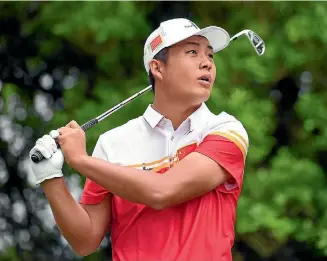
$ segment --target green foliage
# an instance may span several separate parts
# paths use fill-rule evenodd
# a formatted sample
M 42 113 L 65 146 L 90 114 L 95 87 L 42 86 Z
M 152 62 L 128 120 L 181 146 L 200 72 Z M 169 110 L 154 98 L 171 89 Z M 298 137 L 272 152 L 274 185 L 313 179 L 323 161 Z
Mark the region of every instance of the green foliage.
M 327 24 L 327 5 L 322 2 L 265 2 L 259 3 L 244 1 L 246 2 L 192 2 L 192 9 L 196 23 L 202 27 L 213 23 L 227 29 L 231 35 L 241 30 L 249 28 L 259 33 L 266 43 L 266 54 L 262 57 L 257 57 L 245 38 L 233 43 L 226 49 L 216 55 L 217 77 L 214 89 L 207 106 L 216 113 L 224 111 L 234 115 L 243 123 L 249 134 L 250 144 L 244 179 L 244 185 L 237 212 L 237 232 L 241 235 L 258 235 L 263 231 L 268 231 L 273 238 L 282 244 L 286 239 L 291 237 L 313 244 L 327 254 L 327 218 L 326 175 L 316 158 L 317 152 L 327 148 L 327 103 L 325 71 L 325 64 L 327 36 L 323 31 Z M 96 99 L 85 99 L 84 91 L 87 79 L 83 79 L 73 88 L 65 91 L 65 109 L 57 112 L 47 126 L 47 131 L 65 125 L 72 119 L 81 124 L 102 113 L 148 85 L 143 63 L 143 44 L 151 29 L 147 21 L 151 8 L 146 9 L 141 2 L 51 2 L 41 3 L 41 13 L 33 19 L 25 22 L 25 30 L 28 34 L 40 26 L 55 36 L 64 38 L 85 52 L 96 57 L 97 64 L 103 75 L 97 79 L 97 83 L 93 93 Z M 292 144 L 279 150 L 268 166 L 260 166 L 277 142 L 272 134 L 276 126 L 275 111 L 276 106 L 269 95 L 269 90 L 276 81 L 289 74 L 299 77 L 303 71 L 310 71 L 313 77 L 312 92 L 301 95 L 295 107 L 297 121 L 292 127 Z M 87 132 L 87 149 L 90 154 L 100 134 L 142 114 L 154 95 L 147 93 L 111 116 Z M 57 47 L 57 42 L 45 42 L 42 53 L 52 53 Z M 133 74 L 127 79 L 124 70 L 128 66 Z M 6 91 L 13 90 L 10 86 L 6 86 Z M 321 130 L 318 134 L 313 133 L 315 129 Z

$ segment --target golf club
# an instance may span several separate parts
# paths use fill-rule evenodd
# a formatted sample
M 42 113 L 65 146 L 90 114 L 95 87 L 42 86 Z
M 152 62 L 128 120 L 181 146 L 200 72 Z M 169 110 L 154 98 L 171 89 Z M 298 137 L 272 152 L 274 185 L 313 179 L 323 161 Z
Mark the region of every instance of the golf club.
M 148 91 L 151 90 L 152 86 L 150 84 L 149 86 L 145 88 L 139 92 L 133 95 L 97 117 L 95 118 L 90 120 L 82 125 L 81 124 L 81 128 L 85 131 L 92 127 L 101 121 L 133 100 Z M 259 56 L 263 55 L 265 51 L 265 44 L 264 42 L 259 35 L 254 32 L 250 30 L 243 30 L 232 37 L 230 38 L 230 42 L 235 40 L 239 38 L 240 36 L 245 35 L 246 35 L 249 40 L 251 44 L 254 48 L 256 52 Z M 44 159 L 44 157 L 41 153 L 37 151 L 32 155 L 31 156 L 32 162 L 37 163 Z M 59 149 L 59 145 L 58 143 L 58 147 Z
M 251 44 L 254 48 L 256 52 L 259 56 L 263 55 L 265 51 L 265 44 L 261 37 L 257 34 L 254 32 L 250 30 L 244 30 L 240 32 L 231 37 L 230 41 L 233 41 L 239 38 L 240 36 L 245 35 L 246 35 L 249 40 Z

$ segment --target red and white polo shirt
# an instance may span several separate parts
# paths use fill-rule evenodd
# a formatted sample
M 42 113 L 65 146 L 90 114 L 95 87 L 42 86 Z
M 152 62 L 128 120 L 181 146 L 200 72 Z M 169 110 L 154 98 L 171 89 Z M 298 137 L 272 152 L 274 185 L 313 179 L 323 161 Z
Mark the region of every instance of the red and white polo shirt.
M 132 203 L 115 195 L 112 198 L 111 236 L 114 261 L 232 261 L 231 249 L 234 242 L 234 227 L 237 203 L 242 187 L 245 161 L 249 143 L 247 133 L 241 122 L 231 115 L 225 112 L 215 116 L 203 102 L 200 108 L 191 115 L 175 131 L 170 120 L 166 119 L 149 105 L 143 115 L 105 133 L 100 136 L 93 152 L 93 156 L 119 165 L 151 171 L 154 175 L 163 174 L 190 153 L 195 151 L 206 155 L 226 169 L 234 177 L 233 181 L 221 185 L 204 195 L 179 205 L 161 210 L 155 210 L 145 205 Z M 85 204 L 98 204 L 110 192 L 87 178 L 80 203 Z

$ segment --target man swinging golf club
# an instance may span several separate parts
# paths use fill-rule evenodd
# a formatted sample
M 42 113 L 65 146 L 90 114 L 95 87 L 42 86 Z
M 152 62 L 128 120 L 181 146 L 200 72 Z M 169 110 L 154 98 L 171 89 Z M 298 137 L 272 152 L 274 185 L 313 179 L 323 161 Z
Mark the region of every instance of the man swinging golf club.
M 91 254 L 98 248 L 106 233 L 110 230 L 114 261 L 231 261 L 237 203 L 241 192 L 245 162 L 248 148 L 248 135 L 240 121 L 225 111 L 215 116 L 204 103 L 209 99 L 216 76 L 216 70 L 213 55 L 227 46 L 230 41 L 229 35 L 224 29 L 213 26 L 202 29 L 187 19 L 173 19 L 163 22 L 148 38 L 144 47 L 144 64 L 154 91 L 154 101 L 147 108 L 143 115 L 101 135 L 97 142 L 92 156 L 87 155 L 85 133 L 74 120 L 66 126 L 58 129 L 60 135 L 56 139 L 62 149 L 58 149 L 54 136 L 46 135 L 39 139 L 30 153 L 40 152 L 46 159 L 36 164 L 31 161 L 37 184 L 41 184 L 52 210 L 57 224 L 61 232 L 76 253 L 83 256 Z M 67 164 L 87 178 L 80 202 L 75 201 L 64 182 L 62 171 L 64 157 Z

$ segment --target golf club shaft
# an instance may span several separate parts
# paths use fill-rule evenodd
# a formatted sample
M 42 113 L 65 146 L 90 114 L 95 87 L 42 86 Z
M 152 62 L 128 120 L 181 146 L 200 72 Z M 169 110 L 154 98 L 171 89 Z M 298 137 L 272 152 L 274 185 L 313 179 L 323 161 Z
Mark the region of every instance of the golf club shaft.
M 110 109 L 99 116 L 95 118 L 90 120 L 82 125 L 81 126 L 81 127 L 85 132 L 90 128 L 94 126 L 101 121 L 133 100 L 148 91 L 151 90 L 152 86 L 150 84 L 149 86 L 138 92 L 120 103 Z M 44 156 L 38 151 L 31 155 L 31 158 L 34 163 L 38 163 L 44 159 Z M 57 143 L 57 145 L 59 149 L 59 145 Z
M 112 108 L 105 112 L 99 116 L 89 121 L 81 126 L 81 128 L 85 131 L 96 124 L 104 119 L 115 112 L 136 98 L 140 96 L 146 92 L 150 90 L 151 90 L 152 86 L 150 84 L 149 86 L 145 88 L 137 93 L 118 104 Z
M 151 90 L 152 86 L 150 84 L 149 86 L 138 92 L 132 96 L 123 101 L 110 109 L 99 116 L 81 125 L 81 128 L 85 131 L 92 127 L 101 121 L 115 112 L 124 106 L 129 103 L 136 98 L 140 96 L 146 92 L 150 90 Z
M 103 120 L 116 111 L 117 111 L 124 106 L 129 103 L 136 98 L 140 96 L 148 91 L 152 89 L 152 85 L 150 85 L 147 87 L 130 97 L 113 107 L 109 110 L 97 117 L 96 118 L 98 121 L 99 122 Z

